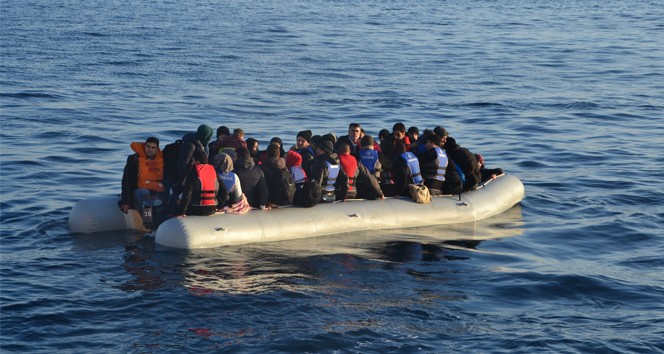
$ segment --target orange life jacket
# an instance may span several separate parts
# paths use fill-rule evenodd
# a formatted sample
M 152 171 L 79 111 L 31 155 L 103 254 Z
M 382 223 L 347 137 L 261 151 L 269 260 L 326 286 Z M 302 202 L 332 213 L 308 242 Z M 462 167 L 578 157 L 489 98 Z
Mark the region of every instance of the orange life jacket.
M 143 188 L 157 192 L 164 192 L 164 187 L 162 183 L 163 177 L 164 164 L 162 151 L 158 148 L 156 155 L 153 159 L 148 159 L 145 152 L 145 142 L 132 142 L 131 145 L 132 150 L 135 151 L 138 156 L 138 179 L 137 184 L 138 188 Z

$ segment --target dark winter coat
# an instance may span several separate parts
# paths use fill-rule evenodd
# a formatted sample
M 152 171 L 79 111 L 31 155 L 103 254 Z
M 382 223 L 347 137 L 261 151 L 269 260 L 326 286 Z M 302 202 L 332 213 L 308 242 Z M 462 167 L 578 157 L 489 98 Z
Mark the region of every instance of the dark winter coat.
M 461 169 L 465 175 L 466 181 L 463 187 L 463 191 L 475 190 L 481 181 L 481 175 L 477 160 L 474 154 L 467 149 L 462 147 L 457 144 L 454 138 L 448 137 L 444 145 L 445 150 L 449 159 L 453 160 Z
M 260 167 L 256 166 L 252 158 L 247 159 L 238 159 L 234 165 L 234 172 L 236 173 L 240 180 L 242 190 L 251 206 L 257 208 L 267 205 L 269 193 L 264 174 Z

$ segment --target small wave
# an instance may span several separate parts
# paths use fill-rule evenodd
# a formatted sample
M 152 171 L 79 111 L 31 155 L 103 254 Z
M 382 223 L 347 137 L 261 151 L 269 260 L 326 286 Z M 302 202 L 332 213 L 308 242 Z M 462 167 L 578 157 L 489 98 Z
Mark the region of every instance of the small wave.
M 30 99 L 34 98 L 59 99 L 64 97 L 61 95 L 39 91 L 23 91 L 25 92 L 9 93 L 0 93 L 0 97 L 5 98 Z

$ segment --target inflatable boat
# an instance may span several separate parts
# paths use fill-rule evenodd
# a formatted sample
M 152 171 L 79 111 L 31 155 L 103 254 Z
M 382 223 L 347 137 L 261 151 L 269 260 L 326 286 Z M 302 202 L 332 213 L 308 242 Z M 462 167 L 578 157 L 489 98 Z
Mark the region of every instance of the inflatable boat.
M 405 197 L 387 198 L 383 201 L 355 200 L 325 204 L 321 203 L 311 208 L 283 207 L 267 211 L 253 210 L 243 215 L 218 213 L 211 216 L 190 216 L 166 220 L 156 229 L 155 242 L 163 246 L 187 249 L 206 248 L 260 242 L 277 241 L 344 233 L 355 233 L 369 230 L 392 229 L 471 222 L 487 218 L 504 212 L 521 201 L 525 194 L 524 186 L 517 177 L 509 175 L 502 175 L 483 184 L 476 190 L 458 195 L 436 196 L 428 204 L 418 204 Z M 118 197 L 81 200 L 72 209 L 69 219 L 70 233 L 90 233 L 115 230 L 132 229 L 145 232 L 141 217 L 134 209 L 124 215 L 117 206 Z

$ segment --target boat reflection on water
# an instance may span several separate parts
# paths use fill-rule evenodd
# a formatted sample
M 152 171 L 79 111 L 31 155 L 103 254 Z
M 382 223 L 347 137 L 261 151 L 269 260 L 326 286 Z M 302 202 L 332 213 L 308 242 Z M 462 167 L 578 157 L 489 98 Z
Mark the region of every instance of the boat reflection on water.
M 466 258 L 463 251 L 480 252 L 475 248 L 485 240 L 517 236 L 523 233 L 521 207 L 517 205 L 504 213 L 488 219 L 472 223 L 396 230 L 381 230 L 356 234 L 346 234 L 268 243 L 259 243 L 210 249 L 190 250 L 181 267 L 185 284 L 193 295 L 200 296 L 246 293 L 261 293 L 279 290 L 306 292 L 315 287 L 317 291 L 322 291 L 321 283 L 335 283 L 332 287 L 345 286 L 335 280 L 343 278 L 343 274 L 375 268 L 382 268 L 397 263 L 452 261 Z

